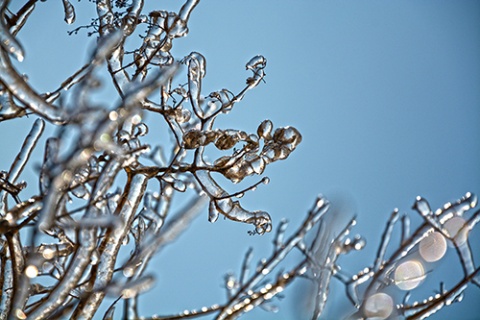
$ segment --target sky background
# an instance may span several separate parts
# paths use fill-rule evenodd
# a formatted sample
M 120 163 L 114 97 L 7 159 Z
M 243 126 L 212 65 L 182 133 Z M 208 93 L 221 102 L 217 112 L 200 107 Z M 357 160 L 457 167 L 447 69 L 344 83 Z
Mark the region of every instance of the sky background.
M 203 94 L 224 88 L 237 92 L 243 88 L 246 77 L 245 63 L 259 53 L 268 58 L 266 83 L 249 92 L 230 114 L 216 123 L 217 127 L 240 129 L 253 133 L 264 118 L 272 120 L 275 126 L 293 125 L 303 134 L 303 141 L 287 160 L 270 165 L 265 174 L 271 178 L 270 184 L 248 193 L 241 201 L 245 208 L 269 211 L 276 225 L 285 216 L 291 223 L 286 235 L 297 227 L 318 194 L 323 193 L 347 216 L 358 215 L 358 223 L 352 232 L 366 236 L 367 246 L 363 252 L 348 255 L 341 260 L 345 271 L 353 273 L 373 263 L 383 227 L 394 208 L 412 215 L 414 223 L 419 221 L 411 209 L 417 195 L 425 197 L 435 209 L 470 192 L 480 193 L 480 183 L 480 1 L 302 1 L 204 0 L 195 8 L 189 23 L 190 34 L 185 38 L 176 40 L 172 51 L 178 60 L 192 51 L 201 52 L 208 61 Z M 244 254 L 249 246 L 254 246 L 254 262 L 271 253 L 273 234 L 251 237 L 246 233 L 252 227 L 220 219 L 216 224 L 209 224 L 205 211 L 194 223 L 190 232 L 154 260 L 150 269 L 157 274 L 157 285 L 140 303 L 145 315 L 170 313 L 224 302 L 223 277 L 225 273 L 239 271 Z M 82 31 L 76 36 L 67 36 L 66 31 L 89 22 L 94 13 L 93 3 L 72 1 L 77 10 L 77 22 L 71 27 L 64 23 L 61 1 L 38 2 L 35 12 L 18 37 L 27 52 L 24 62 L 17 65 L 39 92 L 51 91 L 86 62 L 96 40 Z M 273 301 L 281 307 L 279 313 L 274 314 L 259 310 L 247 314 L 244 319 L 302 319 L 307 281 L 300 281 L 285 291 L 285 300 Z M 34 118 L 0 124 L 2 136 L 0 161 L 9 165 Z M 438 290 L 439 280 L 451 284 L 461 277 L 456 254 L 450 249 L 446 257 L 432 267 L 432 281 L 421 285 L 426 297 Z M 432 319 L 462 318 L 471 320 L 479 312 L 480 290 L 470 286 L 462 303 L 445 309 Z M 334 283 L 325 319 L 337 318 L 348 307 L 341 284 Z M 148 1 L 147 8 L 179 11 L 181 1 Z M 473 247 L 480 251 L 480 232 L 476 229 L 470 236 Z M 102 103 L 110 105 L 115 96 L 105 94 Z M 238 190 L 242 186 L 228 186 L 228 190 Z M 442 269 L 442 276 L 434 275 Z

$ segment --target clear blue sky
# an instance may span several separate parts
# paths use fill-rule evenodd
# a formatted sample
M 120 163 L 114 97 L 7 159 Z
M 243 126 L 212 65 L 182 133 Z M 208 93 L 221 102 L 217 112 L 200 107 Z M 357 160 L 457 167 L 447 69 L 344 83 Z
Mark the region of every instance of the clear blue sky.
M 317 194 L 323 193 L 351 214 L 358 214 L 358 224 L 353 231 L 367 237 L 367 247 L 363 253 L 350 255 L 342 259 L 344 270 L 352 273 L 372 264 L 384 224 L 394 208 L 413 214 L 411 207 L 417 195 L 425 197 L 435 209 L 462 196 L 468 191 L 480 194 L 480 1 L 313 1 L 203 0 L 192 13 L 189 37 L 175 41 L 173 51 L 178 59 L 193 51 L 201 52 L 208 60 L 204 94 L 223 88 L 240 91 L 248 74 L 244 69 L 245 64 L 253 55 L 262 54 L 268 59 L 266 83 L 251 91 L 229 116 L 216 124 L 221 127 L 241 129 L 253 132 L 262 120 L 271 119 L 276 126 L 294 125 L 303 134 L 303 142 L 288 160 L 272 164 L 266 171 L 272 183 L 247 194 L 241 201 L 246 208 L 267 210 L 277 224 L 283 216 L 291 221 L 290 232 L 298 225 Z M 272 235 L 249 237 L 246 232 L 252 227 L 225 221 L 209 224 L 206 212 L 195 221 L 192 231 L 157 258 L 150 270 L 158 270 L 158 284 L 140 304 L 146 314 L 164 314 L 224 302 L 223 275 L 229 271 L 238 272 L 247 246 L 254 246 L 255 261 L 271 252 Z M 81 32 L 76 36 L 66 37 L 66 31 L 74 28 L 65 25 L 60 1 L 41 2 L 19 37 L 27 52 L 24 62 L 17 67 L 27 74 L 39 91 L 55 90 L 59 84 L 85 62 L 94 40 Z M 279 314 L 270 314 L 260 310 L 246 315 L 245 319 L 298 319 L 304 287 L 297 285 L 286 291 Z M 456 318 L 479 311 L 480 289 L 472 287 L 467 290 L 463 303 L 446 309 L 434 319 Z M 448 277 L 460 275 L 460 269 L 449 266 L 457 263 L 457 256 L 450 249 L 449 259 L 434 266 L 447 271 L 440 280 L 432 271 L 435 281 L 423 284 L 427 296 L 438 290 L 438 281 L 454 282 Z M 326 319 L 335 315 L 346 306 L 341 286 L 335 285 Z M 91 2 L 74 2 L 78 16 L 76 26 L 87 23 L 93 11 Z M 14 156 L 17 145 L 4 140 L 1 145 L 6 151 L 0 158 L 3 164 Z M 178 10 L 181 1 L 156 1 L 157 9 Z M 1 130 L 23 139 L 24 131 L 2 123 Z M 473 247 L 479 252 L 480 232 L 471 233 Z

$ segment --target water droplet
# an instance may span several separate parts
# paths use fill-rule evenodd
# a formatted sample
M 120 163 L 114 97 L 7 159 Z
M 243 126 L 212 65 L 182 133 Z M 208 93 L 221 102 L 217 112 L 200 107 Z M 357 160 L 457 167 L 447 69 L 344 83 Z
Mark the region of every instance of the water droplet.
M 268 185 L 270 182 L 270 178 L 269 177 L 265 177 L 262 179 L 262 183 L 266 185 Z

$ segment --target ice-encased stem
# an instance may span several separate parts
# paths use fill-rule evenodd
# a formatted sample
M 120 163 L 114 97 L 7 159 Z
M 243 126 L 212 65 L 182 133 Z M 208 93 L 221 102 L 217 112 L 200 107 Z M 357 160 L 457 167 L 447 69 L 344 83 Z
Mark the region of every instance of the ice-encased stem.
M 44 129 L 45 123 L 42 119 L 37 119 L 34 123 L 22 146 L 20 151 L 17 155 L 9 171 L 9 180 L 11 183 L 15 183 L 25 166 L 30 157 L 31 154 L 42 134 Z
M 188 228 L 193 220 L 204 207 L 207 200 L 205 196 L 198 196 L 187 203 L 185 207 L 177 214 L 173 217 L 171 221 L 162 228 L 163 232 L 159 233 L 153 232 L 146 234 L 141 246 L 140 247 L 137 254 L 126 264 L 125 269 L 129 271 L 135 271 L 139 276 L 152 256 L 162 248 L 176 239 Z
M 304 240 L 306 234 L 319 222 L 327 211 L 328 211 L 329 205 L 328 201 L 324 197 L 319 197 L 314 207 L 309 213 L 309 214 L 297 231 L 286 241 L 284 246 L 279 250 L 275 251 L 269 259 L 263 265 L 261 271 L 256 273 L 241 286 L 235 295 L 223 309 L 217 318 L 219 320 L 224 319 L 228 319 L 230 315 L 234 312 L 234 307 L 241 298 L 244 293 L 258 285 L 262 279 L 274 269 L 280 262 L 284 260 L 288 253 Z
M 3 50 L 0 49 L 1 52 L 5 51 L 11 54 L 19 61 L 23 61 L 24 57 L 24 51 L 22 47 L 18 41 L 12 35 L 8 29 L 4 21 L 4 17 L 6 8 L 9 1 L 7 0 L 0 0 L 0 45 Z
M 43 98 L 38 95 L 15 70 L 12 65 L 9 58 L 6 54 L 4 50 L 0 50 L 0 81 L 5 85 L 6 89 L 10 92 L 28 108 L 35 113 L 56 124 L 62 124 L 66 122 L 67 118 L 63 110 L 47 103 Z
M 64 275 L 58 282 L 55 287 L 51 292 L 45 302 L 39 305 L 28 314 L 28 319 L 44 319 L 49 317 L 55 310 L 61 306 L 69 296 L 71 291 L 76 287 L 83 276 L 85 270 L 90 263 L 91 255 L 93 251 L 97 248 L 97 231 L 95 228 L 83 229 L 79 231 L 79 245 Z M 121 162 L 114 158 L 113 160 L 109 161 L 99 177 L 93 193 L 97 194 L 100 193 L 105 194 L 113 183 L 115 177 L 121 169 Z M 96 208 L 95 205 L 90 205 L 84 216 L 86 218 L 92 218 L 96 216 L 99 209 Z
M 393 229 L 399 217 L 399 212 L 396 208 L 392 213 L 390 218 L 387 222 L 386 226 L 381 238 L 382 239 L 381 244 L 378 249 L 373 270 L 377 271 L 381 268 L 385 258 L 385 254 L 392 235 Z
M 96 272 L 96 276 L 94 279 L 93 292 L 86 301 L 79 304 L 78 308 L 74 312 L 73 317 L 81 316 L 84 319 L 92 319 L 99 306 L 106 294 L 105 290 L 112 279 L 118 252 L 122 244 L 122 240 L 127 236 L 130 229 L 138 207 L 145 192 L 148 181 L 148 177 L 142 174 L 138 174 L 131 177 L 129 177 L 119 204 L 116 214 L 120 217 L 122 224 L 108 232 L 100 245 L 100 260 Z

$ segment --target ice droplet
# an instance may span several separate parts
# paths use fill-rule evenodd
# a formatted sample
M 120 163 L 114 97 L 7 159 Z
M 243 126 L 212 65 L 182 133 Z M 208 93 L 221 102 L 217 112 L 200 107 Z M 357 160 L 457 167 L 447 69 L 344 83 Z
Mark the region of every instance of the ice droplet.
M 209 214 L 208 218 L 209 222 L 213 223 L 217 221 L 219 216 L 219 213 L 217 209 L 214 201 L 210 201 L 209 208 Z
M 187 186 L 184 181 L 177 179 L 175 179 L 173 184 L 173 188 L 178 191 L 180 192 L 184 192 L 186 190 Z
M 133 276 L 135 272 L 135 271 L 134 267 L 126 267 L 125 269 L 124 267 L 123 273 L 125 277 L 129 278 Z
M 72 4 L 67 0 L 62 0 L 64 7 L 64 11 L 65 17 L 64 19 L 67 24 L 71 24 L 75 21 L 76 17 L 74 8 Z
M 432 212 L 429 203 L 423 198 L 419 196 L 417 196 L 416 201 L 413 206 L 412 208 L 416 210 L 423 216 L 427 216 L 432 214 Z
M 251 58 L 251 59 L 246 65 L 246 69 L 254 70 L 256 68 L 261 67 L 265 67 L 266 65 L 266 60 L 263 55 L 258 55 Z

